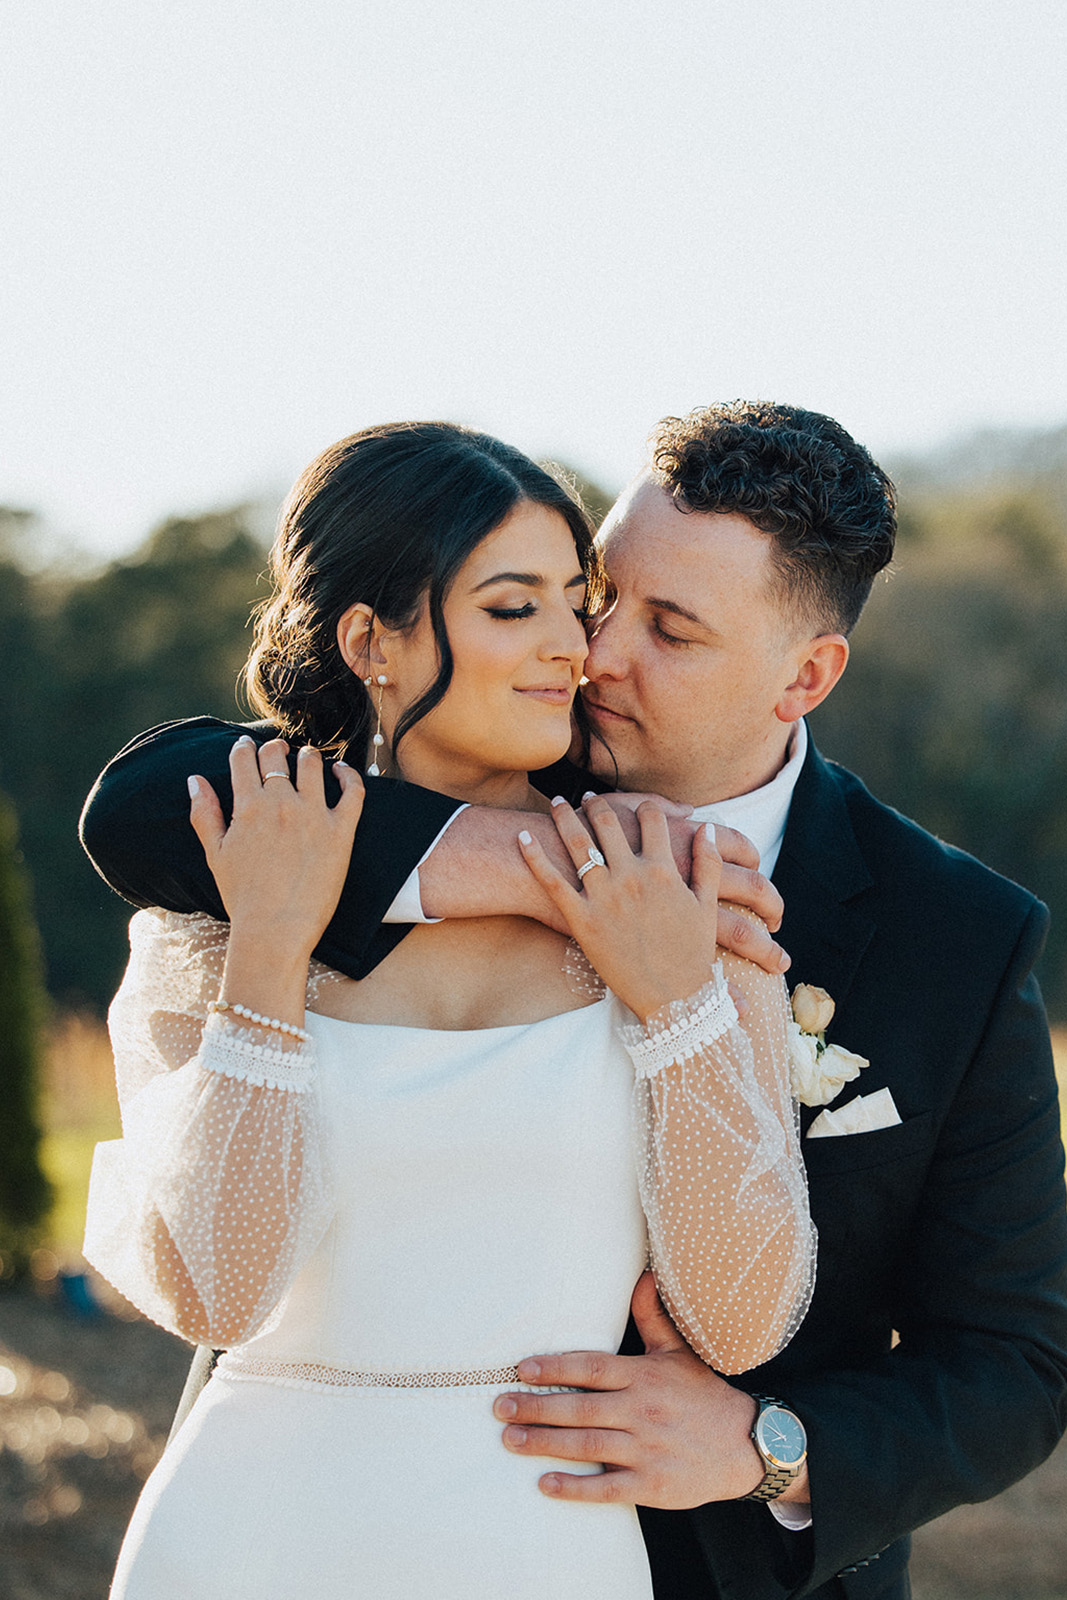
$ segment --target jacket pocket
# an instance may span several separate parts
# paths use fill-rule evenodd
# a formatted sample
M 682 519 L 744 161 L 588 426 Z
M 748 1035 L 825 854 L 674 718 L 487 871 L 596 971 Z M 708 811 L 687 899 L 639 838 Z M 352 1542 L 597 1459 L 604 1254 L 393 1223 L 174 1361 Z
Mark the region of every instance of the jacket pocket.
M 808 1173 L 830 1175 L 872 1168 L 910 1157 L 932 1144 L 934 1137 L 934 1120 L 931 1112 L 925 1112 L 894 1126 L 860 1133 L 801 1140 L 801 1149 Z

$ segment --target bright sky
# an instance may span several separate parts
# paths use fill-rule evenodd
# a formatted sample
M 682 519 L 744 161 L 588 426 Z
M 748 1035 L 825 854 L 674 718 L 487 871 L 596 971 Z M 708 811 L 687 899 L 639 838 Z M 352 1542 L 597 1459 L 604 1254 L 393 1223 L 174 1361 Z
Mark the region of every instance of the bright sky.
M 371 421 L 434 415 L 474 423 L 538 455 L 559 455 L 614 488 L 636 469 L 655 418 L 737 394 L 789 400 L 832 412 L 877 452 L 931 444 L 976 424 L 1051 425 L 1067 421 L 1067 6 L 1059 0 L 286 0 L 7 0 L 0 27 L 0 503 L 31 507 L 98 552 L 129 549 L 158 518 L 280 492 L 321 446 Z

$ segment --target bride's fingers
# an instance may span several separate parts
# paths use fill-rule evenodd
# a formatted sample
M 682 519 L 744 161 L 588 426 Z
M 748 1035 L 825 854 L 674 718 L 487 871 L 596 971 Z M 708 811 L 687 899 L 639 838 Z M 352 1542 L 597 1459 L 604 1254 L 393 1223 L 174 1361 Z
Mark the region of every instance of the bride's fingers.
M 225 835 L 226 827 L 220 803 L 212 786 L 203 776 L 191 775 L 187 780 L 190 797 L 190 822 L 202 846 L 209 861 Z
M 296 788 L 299 794 L 303 797 L 325 804 L 325 798 L 322 757 L 317 748 L 308 744 L 300 747 L 297 754 Z
M 230 749 L 229 763 L 233 793 L 233 810 L 235 816 L 258 796 L 262 788 L 261 773 L 259 758 L 260 752 L 250 735 L 241 735 Z M 280 762 L 284 766 L 284 756 Z
M 618 869 L 632 859 L 632 853 L 621 825 L 611 806 L 604 802 L 599 805 L 592 803 L 586 808 L 586 814 L 594 831 L 596 844 L 604 855 L 608 867 Z M 577 867 L 587 861 L 592 841 L 577 815 L 565 802 L 558 798 L 552 801 L 554 822 Z
M 576 915 L 580 916 L 583 903 L 582 897 L 563 876 L 550 860 L 540 843 L 525 829 L 518 834 L 519 847 L 528 867 L 537 881 L 562 913 L 569 927 L 573 930 Z M 586 833 L 587 853 L 589 841 Z
M 693 839 L 692 856 L 691 889 L 702 906 L 717 922 L 718 908 L 718 898 L 723 866 L 723 861 L 715 840 L 715 829 L 713 824 L 707 823 L 698 829 Z
M 353 834 L 362 812 L 365 796 L 365 787 L 361 776 L 358 771 L 342 760 L 333 762 L 333 771 L 339 783 L 341 791 L 340 797 L 334 809 L 334 815 L 346 821 Z
M 266 778 L 273 776 L 273 787 L 281 787 L 281 775 L 285 777 L 285 787 L 290 787 L 289 746 L 285 739 L 277 738 L 268 741 L 258 748 L 258 772 L 261 782 L 261 787 L 267 787 Z

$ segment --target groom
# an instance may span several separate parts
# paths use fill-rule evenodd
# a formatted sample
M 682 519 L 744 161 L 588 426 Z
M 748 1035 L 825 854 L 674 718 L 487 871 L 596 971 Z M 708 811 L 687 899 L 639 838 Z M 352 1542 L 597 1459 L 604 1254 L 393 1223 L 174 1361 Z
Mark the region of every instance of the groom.
M 634 1303 L 646 1353 L 531 1355 L 540 1385 L 572 1385 L 583 1393 L 502 1395 L 496 1402 L 508 1449 L 606 1464 L 595 1478 L 548 1473 L 546 1493 L 639 1502 L 659 1597 L 907 1596 L 908 1531 L 957 1503 L 994 1495 L 1052 1450 L 1067 1421 L 1067 1242 L 1056 1090 L 1043 1011 L 1031 972 L 1047 921 L 1039 902 L 877 803 L 853 776 L 822 761 L 802 720 L 832 689 L 848 661 L 847 636 L 893 544 L 893 490 L 867 454 L 829 418 L 791 408 L 742 405 L 710 409 L 658 430 L 652 467 L 614 508 L 602 534 L 614 594 L 593 628 L 584 695 L 592 724 L 612 753 L 593 747 L 596 768 L 628 789 L 659 792 L 750 834 L 786 903 L 781 940 L 794 959 L 789 979 L 824 986 L 837 1002 L 828 1037 L 871 1063 L 834 1103 L 889 1090 L 897 1122 L 842 1137 L 804 1139 L 813 1213 L 820 1232 L 818 1280 L 811 1310 L 791 1344 L 763 1369 L 727 1383 L 685 1350 L 644 1289 Z M 184 776 L 193 769 L 221 779 L 234 729 L 204 719 L 146 735 L 107 769 L 85 815 L 85 840 L 109 880 L 132 900 L 218 911 L 185 816 Z M 372 927 L 455 807 L 403 786 L 376 785 L 345 897 L 319 951 L 355 976 L 403 932 Z M 513 843 L 517 825 L 505 815 L 465 811 L 418 871 L 425 914 L 545 913 Z M 806 1429 L 807 1458 L 778 1473 L 751 1441 L 756 1396 L 773 1398 Z M 754 1489 L 777 1497 L 764 1505 L 742 1498 Z

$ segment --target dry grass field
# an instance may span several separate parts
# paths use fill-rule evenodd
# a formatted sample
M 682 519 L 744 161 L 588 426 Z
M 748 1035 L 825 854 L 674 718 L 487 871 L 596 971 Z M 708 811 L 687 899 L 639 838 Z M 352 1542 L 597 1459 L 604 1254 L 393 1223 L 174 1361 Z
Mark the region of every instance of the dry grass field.
M 48 1130 L 46 1162 L 58 1192 L 52 1249 L 38 1252 L 34 1285 L 0 1293 L 0 1597 L 4 1600 L 103 1600 L 121 1535 L 136 1495 L 162 1450 L 188 1362 L 188 1347 L 143 1320 L 104 1286 L 95 1286 L 102 1303 L 93 1316 L 78 1308 L 78 1248 L 92 1145 L 116 1132 L 110 1052 L 98 1024 L 68 1017 L 57 1028 L 51 1048 L 46 1099 Z M 1067 1600 L 1067 1441 L 1039 1470 L 993 1501 L 959 1508 L 917 1534 L 912 1568 L 915 1600 Z M 1057 1037 L 1057 1065 L 1067 1109 L 1067 1030 Z

